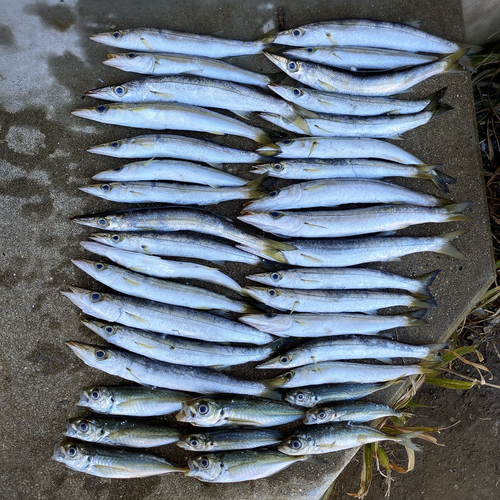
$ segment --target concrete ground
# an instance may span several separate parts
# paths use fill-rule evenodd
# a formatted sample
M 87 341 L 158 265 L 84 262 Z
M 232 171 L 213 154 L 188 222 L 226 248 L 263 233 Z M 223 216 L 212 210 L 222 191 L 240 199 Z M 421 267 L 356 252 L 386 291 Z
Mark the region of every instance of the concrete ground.
M 134 77 L 100 65 L 109 50 L 88 40 L 91 33 L 129 27 L 154 26 L 203 33 L 223 32 L 223 36 L 252 40 L 277 24 L 277 9 L 281 2 L 249 0 L 243 4 L 218 0 L 181 2 L 89 1 L 39 2 L 0 0 L 3 14 L 0 24 L 0 143 L 2 151 L 0 158 L 0 285 L 3 340 L 0 347 L 0 400 L 4 409 L 2 423 L 0 499 L 77 499 L 160 498 L 245 498 L 318 498 L 350 458 L 350 454 L 328 454 L 325 464 L 299 464 L 269 479 L 235 485 L 206 485 L 189 478 L 174 476 L 124 481 L 103 480 L 74 472 L 50 459 L 54 445 L 60 440 L 67 417 L 85 414 L 75 406 L 82 386 L 119 381 L 84 366 L 63 343 L 68 339 L 96 342 L 95 337 L 80 323 L 81 313 L 58 293 L 69 284 L 103 289 L 70 264 L 69 258 L 89 257 L 78 244 L 90 231 L 69 221 L 72 216 L 94 213 L 117 207 L 78 191 L 77 187 L 88 184 L 94 173 L 125 162 L 86 153 L 87 147 L 142 132 L 88 122 L 70 116 L 70 111 L 82 105 L 85 90 L 125 81 Z M 432 288 L 440 307 L 428 313 L 428 327 L 398 332 L 398 339 L 420 343 L 435 342 L 447 335 L 493 278 L 493 268 L 469 75 L 464 71 L 432 78 L 415 88 L 413 97 L 421 97 L 448 86 L 444 101 L 452 105 L 455 110 L 422 128 L 409 133 L 400 145 L 427 163 L 441 163 L 443 171 L 459 180 L 449 195 L 458 202 L 473 201 L 472 221 L 416 228 L 404 233 L 415 235 L 433 235 L 466 228 L 470 232 L 453 242 L 467 257 L 462 261 L 439 255 L 414 255 L 386 268 L 413 276 L 437 269 L 443 270 Z M 458 41 L 465 40 L 460 1 L 382 1 L 316 2 L 309 4 L 293 0 L 284 5 L 286 28 L 320 20 L 347 17 L 368 17 L 396 21 L 420 20 L 424 30 Z M 241 62 L 258 71 L 274 70 L 262 56 Z M 410 181 L 400 183 L 437 195 L 435 187 L 426 181 Z M 158 453 L 182 463 L 189 454 L 167 448 Z M 216 208 L 222 214 L 235 216 L 242 204 L 228 204 Z M 241 281 L 248 268 L 230 266 L 227 271 Z M 230 144 L 250 149 L 253 143 L 233 140 Z M 247 178 L 245 166 L 232 168 Z

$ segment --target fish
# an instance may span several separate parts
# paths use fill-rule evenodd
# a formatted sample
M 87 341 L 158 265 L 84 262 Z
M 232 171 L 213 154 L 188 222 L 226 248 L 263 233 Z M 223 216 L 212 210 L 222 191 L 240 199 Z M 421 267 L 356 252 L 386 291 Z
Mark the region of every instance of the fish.
M 149 160 L 133 162 L 98 173 L 92 177 L 94 180 L 122 182 L 127 181 L 145 181 L 149 180 L 158 181 L 172 181 L 208 185 L 212 187 L 234 187 L 243 186 L 249 181 L 233 175 L 218 169 L 195 163 L 186 161 L 165 159 L 159 160 L 149 159 Z
M 56 445 L 53 454 L 53 459 L 64 464 L 71 469 L 95 476 L 110 478 L 137 478 L 177 472 L 185 472 L 186 468 L 173 465 L 165 459 L 148 454 L 92 444 L 71 440 L 63 440 L 60 444 Z
M 282 56 L 265 52 L 264 55 L 290 77 L 316 90 L 354 95 L 369 96 L 390 96 L 403 93 L 430 77 L 455 70 L 460 71 L 460 61 L 469 49 L 463 50 L 432 62 L 407 69 L 377 73 L 359 75 L 355 73 L 294 59 L 288 59 Z M 463 61 L 464 66 L 469 64 Z
M 265 156 L 273 156 L 277 158 L 298 158 L 303 160 L 311 158 L 351 158 L 380 159 L 405 164 L 424 164 L 421 160 L 399 147 L 381 140 L 369 138 L 348 138 L 326 137 L 304 137 L 292 139 L 285 139 L 274 144 L 262 146 L 256 152 Z
M 339 19 L 312 23 L 277 33 L 274 38 L 272 43 L 276 44 L 302 47 L 319 46 L 341 46 L 374 47 L 421 52 L 444 54 L 454 53 L 465 45 L 456 43 L 426 32 L 408 24 L 397 23 L 367 19 Z
M 188 33 L 166 29 L 150 28 L 135 28 L 133 29 L 119 30 L 94 34 L 90 36 L 91 40 L 103 44 L 128 50 L 159 52 L 170 52 L 203 56 L 217 59 L 238 56 L 258 54 L 273 42 L 276 32 L 272 30 L 254 41 L 244 41 L 218 37 L 211 35 Z
M 254 72 L 220 60 L 202 56 L 167 53 L 128 52 L 109 54 L 103 64 L 124 71 L 156 76 L 179 75 L 191 75 L 233 82 L 246 85 L 253 85 L 264 88 L 274 81 L 280 80 L 282 75 L 270 75 Z
M 324 384 L 287 390 L 284 395 L 284 399 L 292 404 L 308 408 L 311 408 L 321 404 L 342 401 L 353 401 L 387 388 L 400 382 L 400 380 L 396 380 L 383 383 L 356 383 Z
M 255 308 L 248 304 L 205 289 L 184 284 L 169 280 L 152 277 L 109 264 L 86 260 L 72 259 L 73 264 L 100 282 L 117 291 L 136 297 L 153 300 L 160 303 L 196 309 L 208 310 L 212 309 L 237 312 L 255 312 Z
M 381 236 L 339 239 L 325 239 L 294 241 L 290 242 L 297 249 L 293 251 L 281 251 L 288 264 L 306 267 L 345 267 L 370 262 L 393 261 L 405 255 L 421 252 L 433 252 L 461 259 L 466 257 L 449 242 L 466 233 L 465 229 L 435 236 L 423 237 Z
M 290 185 L 278 190 L 274 190 L 258 200 L 252 201 L 245 204 L 243 213 L 250 212 L 277 211 L 291 209 L 322 207 L 333 207 L 345 204 L 364 203 L 368 204 L 383 203 L 392 203 L 414 205 L 426 207 L 434 207 L 449 203 L 449 200 L 419 192 L 398 185 L 375 179 L 322 179 Z M 320 226 L 320 228 L 326 224 L 312 220 L 311 225 Z M 279 220 L 281 212 L 275 212 L 279 214 L 274 219 Z M 385 210 L 378 207 L 371 210 Z M 300 220 L 300 216 L 295 216 L 296 220 Z M 244 218 L 237 217 L 241 220 L 249 220 Z M 386 217 L 386 213 L 380 217 Z M 459 210 L 463 209 L 462 204 Z M 349 225 L 353 225 L 352 220 Z
M 288 371 L 272 379 L 265 381 L 267 387 L 271 389 L 301 387 L 310 385 L 348 383 L 370 383 L 385 382 L 413 375 L 419 375 L 430 374 L 435 375 L 439 372 L 429 367 L 418 364 L 410 365 L 382 365 L 336 361 L 327 361 L 306 365 Z
M 373 313 L 380 309 L 398 306 L 415 307 L 422 309 L 437 307 L 435 299 L 429 298 L 421 299 L 405 293 L 376 291 L 354 290 L 311 290 L 253 287 L 244 287 L 246 293 L 256 300 L 276 309 L 281 310 L 289 310 L 293 312 L 326 313 L 355 312 Z
M 380 337 L 348 335 L 349 336 L 338 336 L 312 340 L 256 366 L 258 369 L 294 368 L 308 364 L 328 361 L 366 359 L 375 359 L 388 361 L 394 358 L 412 358 L 435 364 L 443 362 L 437 352 L 447 347 L 446 343 L 423 345 L 411 345 Z
M 322 137 L 357 137 L 401 139 L 401 134 L 421 126 L 449 112 L 452 108 L 445 104 L 441 104 L 436 101 L 432 101 L 424 110 L 413 114 L 401 114 L 370 116 L 354 116 L 323 114 L 319 114 L 317 118 L 306 118 L 305 122 L 310 131 L 308 135 Z M 304 134 L 303 130 L 293 123 L 287 117 L 267 112 L 259 113 L 260 117 L 281 128 L 295 133 Z
M 394 289 L 405 290 L 413 294 L 425 297 L 431 296 L 429 289 L 440 271 L 435 271 L 416 277 L 407 277 L 377 269 L 365 268 L 294 268 L 246 276 L 247 279 L 261 283 L 265 285 L 282 288 L 335 290 L 374 289 Z
M 111 231 L 157 231 L 162 232 L 189 231 L 206 234 L 239 243 L 243 246 L 242 250 L 249 252 L 270 260 L 286 263 L 282 250 L 292 250 L 297 247 L 284 243 L 249 234 L 236 227 L 232 220 L 209 211 L 192 207 L 170 207 L 168 208 L 150 208 L 131 210 L 84 217 L 78 217 L 71 219 L 76 223 L 100 229 Z
M 281 425 L 301 419 L 304 415 L 304 410 L 281 401 L 272 401 L 268 399 L 246 396 L 217 395 L 210 398 L 203 397 L 183 402 L 181 411 L 176 415 L 176 419 L 181 422 L 188 422 L 195 426 L 208 427 L 231 426 L 251 426 L 264 427 Z
M 191 393 L 159 388 L 151 388 L 138 385 L 133 386 L 96 386 L 86 388 L 81 391 L 80 400 L 76 405 L 89 408 L 95 412 L 108 415 L 142 417 L 171 414 L 180 410 L 182 406 L 181 402 L 185 400 L 191 399 L 195 396 Z
M 296 48 L 284 50 L 283 55 L 288 58 L 303 60 L 338 68 L 352 71 L 363 70 L 391 70 L 424 64 L 436 61 L 439 57 L 435 55 L 412 52 L 402 50 L 352 46 L 316 46 L 318 47 Z
M 218 167 L 224 163 L 252 163 L 261 161 L 262 157 L 259 153 L 252 151 L 244 151 L 217 144 L 211 141 L 176 135 L 162 134 L 148 134 L 114 141 L 89 148 L 88 152 L 120 158 L 174 158 L 206 163 Z
M 394 97 L 382 96 L 363 96 L 330 92 L 316 90 L 304 87 L 296 87 L 273 84 L 269 84 L 268 88 L 286 100 L 305 109 L 315 112 L 339 115 L 368 116 L 376 116 L 386 114 L 392 115 L 417 113 L 424 110 L 436 97 L 438 101 L 444 96 L 446 88 L 421 99 L 398 99 Z
M 242 450 L 240 451 L 233 451 L 203 455 L 188 460 L 189 471 L 185 476 L 194 477 L 204 482 L 221 483 L 229 483 L 260 479 L 271 476 L 296 462 L 305 461 L 312 461 L 309 456 L 291 457 L 277 451 L 271 450 Z
M 74 341 L 65 342 L 79 358 L 87 365 L 107 373 L 147 386 L 194 392 L 200 394 L 228 393 L 276 396 L 273 391 L 268 390 L 264 383 L 244 380 L 216 371 L 205 368 L 173 364 L 154 360 L 117 348 L 100 346 Z
M 68 437 L 90 442 L 112 446 L 121 446 L 133 448 L 147 448 L 161 446 L 177 441 L 181 433 L 178 429 L 163 425 L 139 420 L 111 417 L 91 417 L 84 418 L 72 418 L 67 421 L 67 429 L 65 433 Z
M 331 159 L 327 160 L 317 159 L 284 160 L 274 163 L 256 165 L 250 172 L 257 174 L 267 173 L 271 177 L 283 179 L 294 179 L 307 180 L 348 178 L 377 179 L 391 177 L 400 177 L 430 179 L 442 192 L 449 192 L 447 185 L 456 183 L 455 179 L 438 170 L 439 165 L 407 165 L 381 160 L 355 159 Z
M 384 404 L 368 402 L 369 401 L 356 401 L 352 402 L 344 402 L 326 406 L 319 406 L 307 411 L 304 421 L 305 425 L 314 425 L 327 423 L 344 421 L 357 422 L 366 422 L 380 418 L 387 417 L 393 417 L 402 418 L 404 414 L 393 409 L 389 406 Z
M 197 106 L 178 103 L 110 103 L 87 108 L 80 108 L 71 112 L 72 115 L 103 123 L 138 128 L 157 130 L 172 130 L 206 132 L 216 135 L 232 135 L 248 138 L 262 144 L 272 143 L 271 139 L 263 130 L 222 114 Z
M 235 187 L 215 187 L 201 185 L 148 181 L 113 182 L 86 186 L 78 188 L 82 191 L 104 199 L 121 203 L 162 203 L 184 205 L 208 205 L 228 201 L 242 199 L 246 200 L 262 197 L 266 192 L 260 185 L 267 175 L 263 175 L 249 182 L 243 186 Z
M 287 438 L 278 446 L 278 450 L 285 454 L 294 456 L 297 455 L 301 456 L 305 454 L 309 455 L 326 453 L 359 447 L 364 444 L 387 440 L 397 442 L 408 448 L 418 451 L 421 449 L 411 441 L 412 438 L 418 436 L 420 432 L 409 433 L 405 433 L 395 436 L 387 434 L 373 427 L 358 424 L 342 423 L 333 423 L 309 427 L 306 429 L 298 431 L 291 436 Z
M 149 232 L 135 232 L 122 233 L 93 233 L 88 237 L 92 240 L 114 248 L 148 255 L 165 256 L 171 256 L 200 259 L 216 263 L 231 262 L 238 262 L 261 267 L 269 267 L 269 265 L 259 257 L 207 236 L 200 233 L 176 232 L 167 233 Z
M 163 304 L 153 301 L 126 296 L 121 296 L 74 287 L 70 287 L 71 292 L 60 292 L 86 313 L 103 321 L 116 322 L 134 328 L 144 329 L 159 333 L 201 340 L 223 342 L 248 343 L 260 345 L 272 342 L 275 337 L 242 324 L 204 311 Z
M 216 367 L 224 367 L 242 364 L 249 362 L 265 360 L 288 342 L 279 339 L 261 347 L 245 347 L 226 344 L 220 344 L 161 334 L 120 325 L 92 320 L 82 320 L 83 324 L 112 344 L 132 352 L 160 361 L 176 364 L 193 366 Z
M 339 210 L 296 212 L 278 210 L 268 211 L 255 211 L 244 209 L 238 219 L 271 234 L 287 238 L 291 237 L 308 238 L 331 238 L 355 236 L 388 231 L 393 231 L 420 224 L 441 223 L 470 220 L 469 216 L 463 213 L 473 204 L 468 202 L 459 204 L 450 204 L 443 207 L 428 207 L 408 205 L 379 205 L 367 208 L 360 208 L 348 210 Z
M 277 444 L 282 441 L 283 437 L 281 432 L 273 429 L 230 428 L 218 430 L 204 430 L 200 433 L 182 434 L 176 442 L 177 446 L 190 451 L 204 452 L 211 451 L 225 451 L 256 448 L 266 446 L 272 446 Z
M 146 102 L 177 102 L 191 105 L 228 110 L 245 119 L 249 118 L 252 112 L 263 111 L 275 113 L 286 117 L 304 131 L 309 132 L 299 113 L 305 111 L 298 105 L 292 104 L 255 88 L 217 79 L 186 75 L 168 75 L 157 77 L 148 77 L 120 84 L 92 90 L 85 93 L 89 97 L 117 102 L 139 103 Z M 315 113 L 308 112 L 308 116 L 312 117 Z
M 81 241 L 81 246 L 87 250 L 101 256 L 106 257 L 119 265 L 140 273 L 160 278 L 185 278 L 192 279 L 214 283 L 232 290 L 242 295 L 242 287 L 231 278 L 215 268 L 189 262 L 182 262 L 163 259 L 157 256 L 134 252 L 101 244 L 94 241 Z
M 289 337 L 312 338 L 346 334 L 371 335 L 398 327 L 421 326 L 427 323 L 421 318 L 425 310 L 421 310 L 417 312 L 395 315 L 387 315 L 379 316 L 375 314 L 369 315 L 357 313 L 335 313 L 325 314 L 303 313 L 281 314 L 268 313 L 264 314 L 252 314 L 241 316 L 238 321 L 248 324 L 261 331 L 271 333 L 278 336 Z

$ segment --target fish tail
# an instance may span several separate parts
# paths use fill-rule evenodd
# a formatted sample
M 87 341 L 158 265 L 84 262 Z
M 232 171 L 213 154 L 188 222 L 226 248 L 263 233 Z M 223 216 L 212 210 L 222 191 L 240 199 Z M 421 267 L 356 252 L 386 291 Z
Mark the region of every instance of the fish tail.
M 252 139 L 261 144 L 270 144 L 273 142 L 269 135 L 266 131 L 260 129 L 256 129 L 259 131 Z
M 415 165 L 418 171 L 414 176 L 416 178 L 422 178 L 431 180 L 441 191 L 445 193 L 449 193 L 449 188 L 448 190 L 447 184 L 455 184 L 457 180 L 452 177 L 447 175 L 440 171 L 435 168 L 441 165 Z
M 467 48 L 463 48 L 455 53 L 448 56 L 444 59 L 448 63 L 445 71 L 453 71 L 460 70 L 460 71 L 464 68 L 474 71 L 474 67 L 469 59 L 466 55 L 469 49 Z
M 437 352 L 445 349 L 449 347 L 450 343 L 439 343 L 435 344 L 430 344 L 423 346 L 429 350 L 429 352 L 426 356 L 421 359 L 424 364 L 434 365 L 437 363 L 442 363 L 443 360 Z
M 419 282 L 419 286 L 417 292 L 420 296 L 425 297 L 430 297 L 432 296 L 429 290 L 429 288 L 432 284 L 435 279 L 440 272 L 440 269 L 432 272 L 428 273 L 415 279 Z
M 301 129 L 304 133 L 308 135 L 312 135 L 309 125 L 308 125 L 303 116 L 297 115 L 292 115 L 294 116 L 282 117 L 286 119 L 291 123 Z
M 265 33 L 257 39 L 257 41 L 262 43 L 266 46 L 272 44 L 276 38 L 276 36 L 279 32 L 279 27 L 276 27 L 272 29 Z M 264 50 L 268 47 L 265 47 L 261 50 Z
M 255 255 L 262 256 L 264 255 L 266 259 L 270 259 L 272 261 L 287 264 L 288 262 L 286 258 L 281 251 L 275 250 L 268 248 L 256 248 L 246 245 L 236 245 L 236 248 L 247 252 Z
M 261 185 L 264 180 L 269 176 L 267 172 L 260 175 L 246 184 L 242 188 L 246 195 L 247 199 L 251 199 L 260 198 L 265 195 L 267 191 L 263 189 Z
M 261 381 L 266 387 L 266 389 L 260 394 L 260 398 L 261 397 L 274 400 L 282 400 L 282 395 L 275 391 L 275 388 L 279 387 L 279 385 L 276 385 L 276 387 L 270 387 L 269 382 L 272 382 L 269 380 L 264 380 L 266 381 Z
M 423 326 L 429 324 L 422 318 L 426 315 L 427 311 L 425 309 L 405 314 L 408 320 L 408 322 L 407 326 Z
M 444 208 L 449 212 L 446 218 L 446 221 L 459 221 L 470 220 L 470 216 L 463 214 L 465 210 L 472 206 L 473 202 L 463 202 L 465 203 L 453 204 L 448 205 Z
M 317 113 L 311 110 L 305 108 L 295 103 L 290 103 L 296 112 L 296 113 L 305 118 L 309 118 L 316 119 L 320 117 Z
M 465 43 L 460 43 L 458 44 L 461 49 L 467 49 L 467 53 L 470 54 L 475 54 L 482 51 L 484 47 L 477 45 Z
M 446 92 L 447 88 L 445 88 L 433 94 L 429 103 L 424 109 L 423 111 L 432 112 L 434 118 L 441 116 L 454 108 L 448 104 L 440 102 Z
M 417 307 L 421 309 L 437 308 L 437 304 L 436 300 L 432 297 L 431 298 L 423 297 L 419 294 L 414 294 L 413 298 L 414 299 L 410 302 L 409 307 Z M 425 298 L 427 300 L 421 300 Z
M 435 251 L 438 253 L 461 259 L 465 259 L 464 255 L 450 243 L 450 241 L 466 233 L 466 230 L 460 230 L 440 235 L 439 238 L 442 243 L 440 247 Z
M 417 437 L 422 434 L 420 433 L 422 432 L 414 432 L 410 433 L 406 433 L 400 434 L 397 436 L 395 436 L 391 439 L 397 442 L 406 447 L 416 451 L 420 451 L 422 449 L 421 448 L 410 440 L 413 438 Z
M 434 205 L 437 206 L 441 206 L 446 205 L 453 204 L 453 200 L 447 198 L 441 197 L 437 197 L 435 198 L 439 201 Z

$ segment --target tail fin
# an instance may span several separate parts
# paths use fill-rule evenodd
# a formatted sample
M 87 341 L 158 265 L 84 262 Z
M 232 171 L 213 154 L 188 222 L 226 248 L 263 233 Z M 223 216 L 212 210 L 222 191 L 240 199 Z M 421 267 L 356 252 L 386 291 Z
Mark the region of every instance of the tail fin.
M 422 318 L 426 315 L 427 311 L 427 310 L 423 309 L 418 311 L 406 314 L 405 313 L 406 318 L 407 316 L 408 322 L 407 326 L 423 326 L 429 324 Z
M 435 299 L 433 298 L 428 299 L 424 301 L 419 299 L 421 298 L 417 295 L 414 295 L 413 300 L 410 302 L 409 307 L 417 307 L 421 309 L 437 308 L 437 303 Z
M 430 179 L 443 193 L 448 193 L 449 191 L 447 184 L 455 184 L 457 180 L 453 178 L 436 169 L 440 165 L 415 165 L 418 171 L 414 177 L 419 178 Z
M 414 432 L 410 433 L 403 433 L 388 439 L 393 440 L 397 442 L 406 447 L 416 451 L 420 451 L 421 449 L 420 447 L 412 442 L 411 439 L 417 437 L 423 433 L 420 432 Z
M 300 115 L 305 118 L 309 118 L 316 119 L 320 117 L 317 113 L 313 111 L 303 107 L 295 103 L 291 103 L 292 107 L 295 109 L 296 113 Z
M 423 111 L 433 112 L 433 119 L 444 114 L 453 109 L 453 107 L 447 104 L 440 102 L 443 96 L 447 89 L 445 88 L 433 94 L 429 104 L 425 107 Z
M 422 359 L 423 362 L 430 363 L 434 364 L 443 362 L 443 361 L 437 352 L 446 348 L 449 347 L 449 343 L 439 343 L 435 344 L 429 344 L 422 347 L 429 349 L 429 353 L 424 357 Z
M 452 245 L 451 245 L 450 241 L 466 233 L 466 230 L 459 230 L 461 231 L 456 231 L 440 235 L 438 238 L 440 239 L 442 243 L 441 247 L 434 251 L 438 253 L 461 259 L 465 259 L 465 256 L 457 249 Z
M 467 48 L 462 48 L 462 49 L 453 54 L 452 54 L 443 59 L 448 63 L 445 71 L 460 70 L 462 67 L 474 71 L 474 68 L 470 60 L 466 55 L 469 49 Z
M 260 131 L 253 137 L 253 141 L 254 140 L 260 144 L 269 144 L 273 142 L 272 140 L 266 131 L 256 128 Z
M 446 221 L 459 221 L 470 220 L 471 218 L 470 216 L 463 214 L 463 210 L 464 211 L 471 206 L 472 206 L 473 202 L 466 202 L 462 203 L 456 204 L 451 204 L 444 207 L 448 212 L 446 219 Z
M 262 174 L 249 182 L 242 187 L 243 192 L 247 195 L 247 199 L 253 199 L 260 198 L 268 192 L 261 187 L 262 182 L 268 177 L 268 172 Z
M 272 44 L 274 41 L 279 31 L 279 27 L 276 27 L 272 29 L 265 33 L 257 39 L 258 42 L 262 42 L 265 46 Z M 267 48 L 265 47 L 262 49 L 264 50 Z
M 430 273 L 421 276 L 415 279 L 420 283 L 418 288 L 417 293 L 423 297 L 430 297 L 432 296 L 429 290 L 429 288 L 437 276 L 440 272 L 440 270 L 437 270 Z

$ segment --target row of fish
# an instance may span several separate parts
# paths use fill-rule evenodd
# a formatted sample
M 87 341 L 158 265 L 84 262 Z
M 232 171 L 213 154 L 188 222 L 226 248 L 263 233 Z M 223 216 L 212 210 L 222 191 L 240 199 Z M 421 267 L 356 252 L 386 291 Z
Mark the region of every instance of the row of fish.
M 470 49 L 428 34 L 410 26 L 364 20 L 344 20 L 303 26 L 248 42 L 155 29 L 123 30 L 91 36 L 93 40 L 134 52 L 108 55 L 107 65 L 149 75 L 159 75 L 90 91 L 87 96 L 114 102 L 77 110 L 72 114 L 104 123 L 156 130 L 182 130 L 243 137 L 262 144 L 256 151 L 239 150 L 208 140 L 178 135 L 144 135 L 94 146 L 89 152 L 120 158 L 142 159 L 98 174 L 93 178 L 104 183 L 80 188 L 96 196 L 123 203 L 160 203 L 203 206 L 233 200 L 249 200 L 239 219 L 276 236 L 300 238 L 285 242 L 249 233 L 216 213 L 189 207 L 144 208 L 73 219 L 78 223 L 108 232 L 92 234 L 82 247 L 119 265 L 79 259 L 72 263 L 122 296 L 74 287 L 63 294 L 94 319 L 83 323 L 114 347 L 71 341 L 66 343 L 87 365 L 141 385 L 85 388 L 79 404 L 107 416 L 70 419 L 65 440 L 54 450 L 54 458 L 73 469 L 104 477 L 141 477 L 178 471 L 208 482 L 233 482 L 267 477 L 298 461 L 320 462 L 311 456 L 354 447 L 364 443 L 392 440 L 418 450 L 411 440 L 416 434 L 393 436 L 362 424 L 379 418 L 404 416 L 388 406 L 356 400 L 390 386 L 411 375 L 431 373 L 445 344 L 414 346 L 396 342 L 378 334 L 396 327 L 422 325 L 425 309 L 437 306 L 428 289 L 438 272 L 412 279 L 369 268 L 347 268 L 362 263 L 393 260 L 415 252 L 430 251 L 463 257 L 449 242 L 464 232 L 458 231 L 434 237 L 365 236 L 357 239 L 344 237 L 390 231 L 416 224 L 467 220 L 470 205 L 416 192 L 381 180 L 393 176 L 431 179 L 444 193 L 455 180 L 396 146 L 376 138 L 394 138 L 449 110 L 441 101 L 443 91 L 417 101 L 390 97 L 425 79 L 467 63 L 466 52 Z M 251 72 L 217 59 L 262 53 L 288 75 L 312 88 L 276 85 L 276 76 Z M 217 268 L 162 257 L 192 258 L 219 263 L 229 261 L 267 268 L 271 271 L 246 276 L 271 288 L 243 286 Z M 155 455 L 112 447 L 145 448 L 175 443 L 186 450 L 206 453 L 179 467 Z M 257 369 L 288 369 L 268 379 L 245 380 L 219 368 L 258 362 Z M 228 110 L 245 120 L 253 113 L 284 130 L 312 137 L 273 139 L 278 133 L 205 108 Z M 200 433 L 134 418 L 174 413 L 177 421 L 203 427 Z M 257 179 L 250 181 L 221 169 L 224 163 L 252 163 Z M 262 188 L 266 176 L 307 181 L 272 191 Z M 353 203 L 380 204 L 369 208 L 315 212 L 302 210 Z M 235 297 L 166 279 L 195 280 L 220 286 Z M 417 307 L 423 311 L 383 316 L 371 313 L 393 306 Z M 399 69 L 396 73 L 351 73 L 332 69 L 337 58 L 347 70 Z M 286 434 L 270 427 L 301 420 L 308 426 Z M 414 359 L 414 364 L 375 364 L 373 360 L 389 363 L 396 358 Z M 276 55 L 275 45 L 298 47 Z M 266 305 L 285 314 L 261 312 Z M 274 262 L 301 267 L 281 269 Z M 297 346 L 296 337 L 309 340 Z

